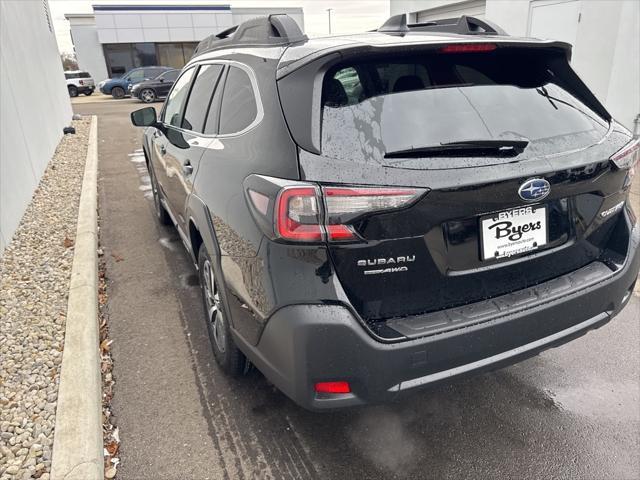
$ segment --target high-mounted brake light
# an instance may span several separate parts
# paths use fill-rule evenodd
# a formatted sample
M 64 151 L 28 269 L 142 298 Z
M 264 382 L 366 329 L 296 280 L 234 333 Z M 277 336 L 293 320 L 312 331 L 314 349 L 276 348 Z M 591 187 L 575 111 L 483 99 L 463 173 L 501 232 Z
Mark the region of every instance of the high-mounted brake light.
M 448 45 L 441 47 L 438 51 L 441 53 L 466 53 L 487 52 L 495 50 L 497 48 L 496 44 L 490 43 L 474 43 L 470 44 L 454 44 Z
M 277 197 L 275 211 L 275 231 L 280 238 L 300 242 L 316 242 L 326 240 L 334 242 L 341 241 L 352 241 L 360 239 L 351 223 L 362 215 L 405 207 L 421 196 L 426 190 L 421 188 L 375 187 L 320 187 L 301 185 L 282 188 Z M 262 199 L 249 189 L 250 199 L 258 211 L 264 212 L 266 208 L 262 203 Z
M 343 394 L 350 393 L 351 391 L 349 383 L 344 381 L 335 381 L 333 382 L 319 382 L 315 384 L 314 389 L 316 393 L 331 394 Z

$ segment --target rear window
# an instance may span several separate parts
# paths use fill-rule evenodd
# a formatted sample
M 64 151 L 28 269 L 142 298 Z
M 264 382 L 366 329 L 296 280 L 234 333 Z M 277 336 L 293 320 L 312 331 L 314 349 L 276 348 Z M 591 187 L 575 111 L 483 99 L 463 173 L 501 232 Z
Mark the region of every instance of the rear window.
M 90 74 L 87 72 L 80 72 L 79 74 L 79 78 L 90 78 Z
M 322 102 L 322 153 L 326 156 L 357 161 L 378 160 L 384 163 L 385 153 L 471 140 L 526 140 L 530 143 L 521 156 L 545 155 L 588 146 L 600 140 L 607 131 L 608 123 L 574 96 L 571 90 L 554 72 L 548 57 L 541 52 L 523 52 L 515 49 L 485 53 L 430 54 L 392 57 L 341 64 L 328 71 L 323 81 Z

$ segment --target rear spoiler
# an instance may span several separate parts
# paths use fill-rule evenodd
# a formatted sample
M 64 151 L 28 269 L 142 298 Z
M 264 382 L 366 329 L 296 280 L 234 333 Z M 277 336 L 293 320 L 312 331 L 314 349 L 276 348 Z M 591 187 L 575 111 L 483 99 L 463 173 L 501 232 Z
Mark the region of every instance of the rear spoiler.
M 336 45 L 302 56 L 284 53 L 277 68 L 276 75 L 280 99 L 291 135 L 300 147 L 312 153 L 320 154 L 321 122 L 321 94 L 324 75 L 331 67 L 354 56 L 363 57 L 388 54 L 400 50 L 405 54 L 415 51 L 434 51 L 444 46 L 454 44 L 495 43 L 498 49 L 505 48 L 521 48 L 543 50 L 553 53 L 551 61 L 559 85 L 568 87 L 581 101 L 587 105 L 607 122 L 612 120 L 611 115 L 570 66 L 571 52 L 571 45 L 565 42 L 553 41 L 525 41 L 511 38 L 507 41 L 486 38 L 481 42 L 466 39 L 455 42 L 450 41 L 427 43 L 400 42 L 391 44 L 373 45 L 356 42 Z

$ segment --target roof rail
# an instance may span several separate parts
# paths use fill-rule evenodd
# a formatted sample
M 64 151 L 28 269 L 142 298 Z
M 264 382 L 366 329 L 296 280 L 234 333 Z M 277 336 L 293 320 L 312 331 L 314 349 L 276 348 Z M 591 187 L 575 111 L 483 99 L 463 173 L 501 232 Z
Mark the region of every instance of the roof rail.
M 408 24 L 406 14 L 401 14 L 390 17 L 377 31 L 383 33 L 403 35 L 413 31 L 452 33 L 466 35 L 508 35 L 505 31 L 494 23 L 474 17 L 463 15 L 459 17 L 429 21 L 424 23 Z
M 229 28 L 219 33 L 208 36 L 199 43 L 194 52 L 193 56 L 206 52 L 229 46 L 269 46 L 284 45 L 307 40 L 307 38 L 293 18 L 285 14 L 272 14 L 268 16 L 258 17 Z

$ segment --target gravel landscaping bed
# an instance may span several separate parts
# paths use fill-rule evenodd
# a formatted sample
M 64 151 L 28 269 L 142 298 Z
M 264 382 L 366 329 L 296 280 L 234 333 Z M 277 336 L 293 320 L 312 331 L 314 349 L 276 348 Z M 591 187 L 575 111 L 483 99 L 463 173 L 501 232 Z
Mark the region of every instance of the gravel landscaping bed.
M 0 479 L 48 479 L 50 471 L 60 364 L 62 359 L 69 282 L 73 257 L 78 208 L 89 134 L 90 117 L 72 122 L 77 134 L 64 136 L 48 166 L 13 238 L 0 259 Z

